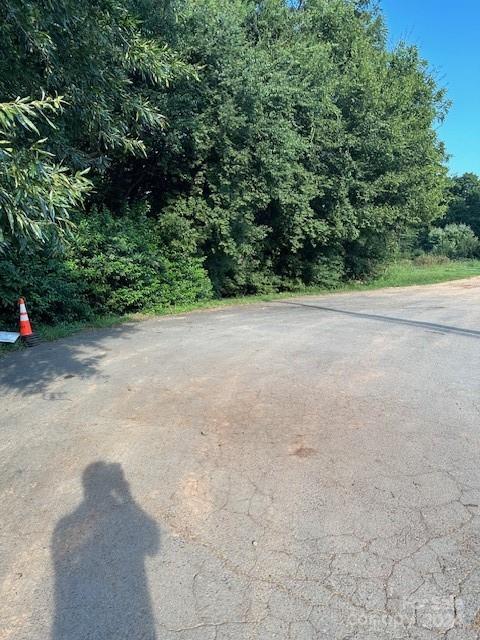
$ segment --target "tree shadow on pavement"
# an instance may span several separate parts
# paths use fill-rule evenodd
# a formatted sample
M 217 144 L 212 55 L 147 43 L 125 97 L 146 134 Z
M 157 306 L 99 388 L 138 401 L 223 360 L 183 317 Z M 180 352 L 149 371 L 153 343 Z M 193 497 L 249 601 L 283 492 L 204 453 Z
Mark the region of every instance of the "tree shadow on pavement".
M 145 557 L 157 554 L 159 547 L 159 532 L 157 524 L 134 501 L 120 464 L 110 464 L 100 461 L 89 465 L 83 472 L 84 500 L 74 511 L 60 520 L 53 533 L 51 549 L 55 574 L 55 608 L 51 636 L 51 640 L 122 639 L 156 640 L 155 623 L 145 568 Z
M 107 347 L 109 339 L 128 339 L 137 325 L 133 324 L 128 324 L 106 330 L 96 330 L 78 334 L 67 339 L 52 343 L 44 343 L 34 348 L 17 351 L 0 358 L 0 393 L 14 392 L 21 395 L 42 394 L 50 399 L 56 399 L 56 393 L 48 393 L 49 387 L 52 383 L 62 379 L 76 378 L 85 379 L 99 374 L 102 359 L 113 349 L 111 345 Z

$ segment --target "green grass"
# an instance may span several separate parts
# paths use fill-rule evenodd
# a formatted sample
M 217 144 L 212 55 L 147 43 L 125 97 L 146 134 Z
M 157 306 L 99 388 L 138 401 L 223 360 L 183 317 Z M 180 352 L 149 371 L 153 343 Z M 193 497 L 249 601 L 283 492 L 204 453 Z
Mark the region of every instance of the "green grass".
M 428 264 L 416 264 L 409 260 L 404 260 L 393 264 L 388 267 L 383 275 L 377 278 L 370 283 L 362 286 L 362 288 L 370 288 L 393 287 L 417 285 L 432 284 L 476 276 L 480 276 L 480 260 L 447 261 L 443 262 Z
M 432 258 L 425 264 L 419 264 L 409 260 L 402 260 L 389 265 L 385 270 L 383 274 L 367 282 L 349 282 L 333 290 L 329 289 L 308 287 L 289 292 L 246 296 L 242 297 L 209 300 L 187 305 L 180 305 L 173 307 L 148 309 L 141 313 L 118 316 L 110 315 L 100 316 L 90 321 L 67 323 L 60 323 L 54 326 L 40 326 L 36 328 L 43 340 L 50 341 L 71 335 L 83 330 L 112 327 L 127 322 L 134 322 L 155 316 L 176 314 L 205 309 L 212 309 L 237 305 L 272 301 L 302 295 L 313 295 L 354 291 L 372 290 L 388 287 L 396 287 L 431 284 L 476 276 L 480 276 L 480 260 L 449 261 L 441 258 L 437 260 Z M 8 352 L 23 348 L 21 343 L 13 345 L 0 345 L 0 356 Z

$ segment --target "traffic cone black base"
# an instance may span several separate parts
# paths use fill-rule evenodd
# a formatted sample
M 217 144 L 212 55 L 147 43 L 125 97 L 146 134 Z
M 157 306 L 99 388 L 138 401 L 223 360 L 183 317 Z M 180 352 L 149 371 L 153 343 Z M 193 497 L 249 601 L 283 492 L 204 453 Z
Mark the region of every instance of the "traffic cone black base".
M 41 342 L 41 338 L 35 333 L 30 334 L 32 335 L 22 337 L 22 340 L 24 344 L 28 347 L 33 347 L 37 346 L 42 343 Z

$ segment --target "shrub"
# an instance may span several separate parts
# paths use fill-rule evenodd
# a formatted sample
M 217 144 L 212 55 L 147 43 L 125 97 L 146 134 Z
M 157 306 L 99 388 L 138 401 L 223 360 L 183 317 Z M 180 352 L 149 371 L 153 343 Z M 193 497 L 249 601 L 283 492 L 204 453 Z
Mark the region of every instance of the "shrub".
M 46 247 L 14 252 L 0 259 L 0 319 L 5 326 L 14 326 L 17 321 L 17 300 L 20 295 L 26 297 L 32 317 L 37 322 L 51 323 L 87 319 L 96 314 L 114 313 L 119 314 L 153 308 L 192 303 L 212 296 L 212 286 L 203 265 L 203 260 L 192 254 L 192 246 L 182 245 L 179 238 L 167 233 L 168 225 L 149 218 L 146 207 L 137 206 L 117 218 L 105 209 L 92 211 L 89 216 L 80 219 L 71 243 L 63 252 Z
M 212 297 L 211 284 L 203 267 L 203 260 L 192 255 L 187 248 L 165 246 L 162 241 L 163 229 L 157 222 L 147 217 L 148 211 L 145 206 L 137 206 L 116 218 L 106 209 L 92 212 L 91 216 L 82 219 L 78 226 L 69 264 L 76 275 L 83 283 L 85 296 L 91 308 L 98 312 L 124 313 L 141 310 L 146 307 L 157 307 L 189 303 Z
M 303 281 L 308 285 L 329 288 L 335 288 L 341 283 L 344 272 L 344 260 L 341 256 L 332 254 L 332 255 L 319 257 L 313 262 L 307 262 L 304 270 Z
M 428 254 L 421 254 L 413 258 L 413 263 L 417 266 L 431 266 L 444 264 L 448 264 L 451 260 L 447 256 L 438 254 L 426 253 Z
M 354 280 L 366 280 L 380 275 L 385 269 L 388 262 L 395 253 L 397 249 L 397 245 L 395 237 L 391 234 L 365 233 L 365 235 L 360 237 L 355 241 L 347 244 L 345 260 L 347 278 Z
M 14 328 L 18 322 L 18 296 L 25 296 L 31 317 L 36 322 L 53 323 L 61 321 L 71 321 L 90 318 L 94 313 L 85 298 L 81 280 L 69 265 L 66 255 L 48 246 L 38 246 L 23 250 L 10 251 L 8 256 L 0 256 L 0 320 L 2 327 Z
M 438 255 L 444 255 L 450 258 L 468 258 L 477 255 L 480 247 L 480 242 L 470 227 L 464 224 L 450 224 L 442 228 L 433 228 L 429 234 L 429 242 L 433 253 Z

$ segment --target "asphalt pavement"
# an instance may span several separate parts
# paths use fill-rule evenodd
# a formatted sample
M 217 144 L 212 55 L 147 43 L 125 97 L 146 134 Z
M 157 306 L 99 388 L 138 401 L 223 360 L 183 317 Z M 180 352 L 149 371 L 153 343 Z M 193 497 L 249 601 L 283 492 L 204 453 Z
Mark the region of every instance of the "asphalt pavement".
M 0 358 L 0 640 L 408 640 L 472 640 L 480 637 L 480 278 L 438 285 L 292 299 L 160 318 L 82 334 Z

